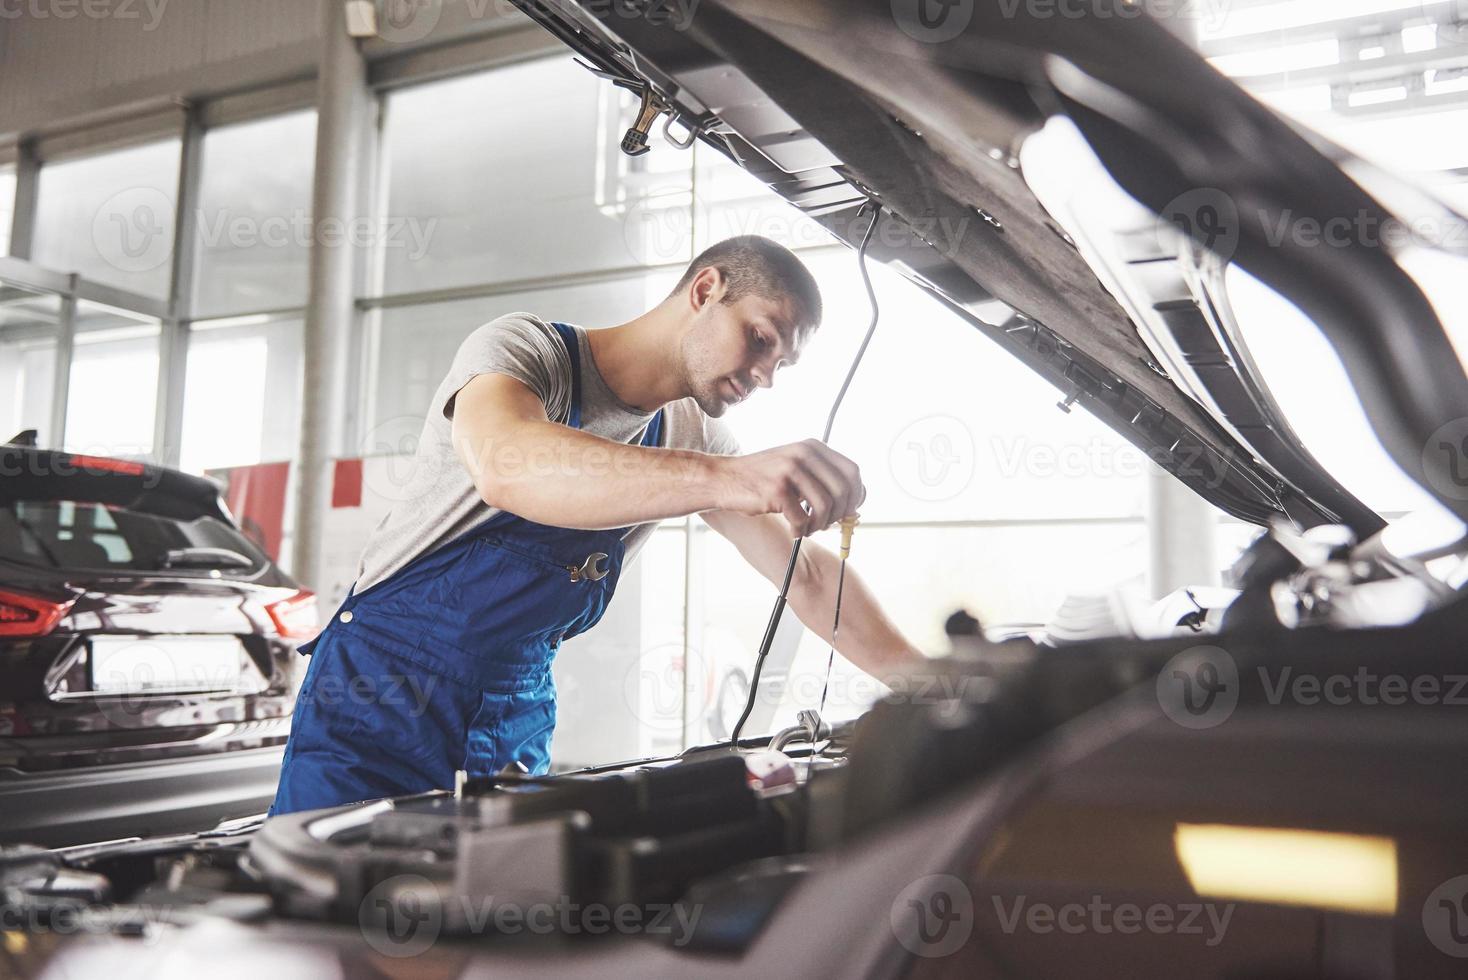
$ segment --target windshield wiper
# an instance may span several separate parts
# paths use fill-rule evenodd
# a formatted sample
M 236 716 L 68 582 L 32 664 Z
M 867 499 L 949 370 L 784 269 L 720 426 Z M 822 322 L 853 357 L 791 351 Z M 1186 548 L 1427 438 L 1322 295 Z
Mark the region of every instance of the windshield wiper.
M 248 568 L 253 566 L 254 562 L 246 556 L 230 549 L 209 547 L 187 547 L 189 548 L 170 549 L 164 553 L 157 566 L 160 569 L 177 568 Z

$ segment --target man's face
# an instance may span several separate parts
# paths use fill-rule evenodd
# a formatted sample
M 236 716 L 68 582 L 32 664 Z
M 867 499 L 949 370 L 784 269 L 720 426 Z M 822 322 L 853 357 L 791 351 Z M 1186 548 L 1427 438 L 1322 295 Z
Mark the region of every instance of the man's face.
M 731 304 L 710 298 L 695 315 L 692 329 L 683 338 L 683 357 L 691 393 L 707 416 L 721 417 L 728 408 L 746 399 L 758 387 L 771 387 L 779 367 L 796 362 L 814 328 L 796 325 L 794 316 L 795 304 L 787 298 L 774 299 L 748 294 Z M 715 295 L 722 295 L 722 285 L 716 287 Z

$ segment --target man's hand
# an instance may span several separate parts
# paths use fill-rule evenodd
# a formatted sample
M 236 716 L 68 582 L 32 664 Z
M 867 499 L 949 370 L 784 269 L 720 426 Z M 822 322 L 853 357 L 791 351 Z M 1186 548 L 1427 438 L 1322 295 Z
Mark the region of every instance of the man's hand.
M 720 509 L 749 515 L 782 514 L 793 536 L 805 536 L 824 529 L 857 511 L 866 495 L 857 464 L 814 438 L 742 456 L 718 457 L 720 486 L 715 490 Z M 809 507 L 809 513 L 801 506 L 802 499 Z

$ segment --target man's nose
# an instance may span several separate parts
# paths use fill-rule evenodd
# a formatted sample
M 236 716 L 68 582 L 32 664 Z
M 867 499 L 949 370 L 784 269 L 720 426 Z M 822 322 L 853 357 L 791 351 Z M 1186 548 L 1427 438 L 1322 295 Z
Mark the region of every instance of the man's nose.
M 758 364 L 751 370 L 751 377 L 757 386 L 763 388 L 771 388 L 777 367 L 779 362 Z

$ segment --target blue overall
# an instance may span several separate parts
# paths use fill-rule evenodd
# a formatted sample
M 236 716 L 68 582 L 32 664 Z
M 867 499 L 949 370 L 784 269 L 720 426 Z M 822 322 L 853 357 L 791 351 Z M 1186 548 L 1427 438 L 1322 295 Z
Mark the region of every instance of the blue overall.
M 501 511 L 464 535 L 417 559 L 360 593 L 350 592 L 320 636 L 300 648 L 312 657 L 298 696 L 272 815 L 453 786 L 456 769 L 483 776 L 518 761 L 535 775 L 548 771 L 550 740 L 557 716 L 551 665 L 562 640 L 582 633 L 599 621 L 614 592 L 623 563 L 626 527 L 607 530 L 577 530 L 544 525 Z M 572 364 L 572 395 L 568 426 L 581 427 L 580 350 L 571 327 L 555 323 Z M 641 445 L 660 446 L 664 412 L 660 410 L 648 424 Z

